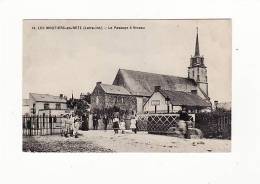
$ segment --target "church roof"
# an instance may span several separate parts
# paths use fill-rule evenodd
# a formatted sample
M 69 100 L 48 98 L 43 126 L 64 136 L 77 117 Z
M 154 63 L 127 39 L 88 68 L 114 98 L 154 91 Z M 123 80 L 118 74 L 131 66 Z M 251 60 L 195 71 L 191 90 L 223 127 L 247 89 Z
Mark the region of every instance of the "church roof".
M 210 107 L 211 105 L 211 104 L 204 100 L 202 98 L 195 94 L 179 91 L 159 90 L 161 91 L 159 91 L 165 98 L 168 97 L 169 99 L 171 104 L 174 105 L 194 106 L 205 107 Z
M 152 73 L 137 71 L 132 70 L 120 69 L 118 72 L 116 77 L 113 83 L 113 85 L 123 85 L 132 95 L 143 96 L 151 96 L 154 91 L 154 87 L 156 86 L 160 86 L 164 89 L 166 89 L 172 91 L 185 91 L 190 92 L 190 89 L 196 89 L 197 85 L 195 81 L 191 79 L 169 75 L 167 75 Z
M 196 39 L 195 52 L 195 56 L 200 56 L 199 45 L 198 31 L 198 26 L 197 28 L 197 32 Z
M 100 85 L 102 89 L 103 89 L 105 93 L 113 94 L 126 95 L 130 95 L 130 94 L 124 87 L 120 86 L 105 84 L 101 83 Z
M 64 98 L 60 98 L 59 96 L 50 95 L 48 94 L 44 94 L 30 93 L 30 95 L 35 101 L 42 102 L 53 102 L 66 103 L 66 100 Z

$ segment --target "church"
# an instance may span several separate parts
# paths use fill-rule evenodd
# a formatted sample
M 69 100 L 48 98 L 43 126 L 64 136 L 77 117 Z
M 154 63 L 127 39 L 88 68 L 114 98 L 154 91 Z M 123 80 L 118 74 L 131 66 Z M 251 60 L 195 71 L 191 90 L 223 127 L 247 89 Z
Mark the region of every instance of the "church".
M 207 69 L 204 62 L 204 57 L 200 55 L 198 29 L 197 30 L 195 48 L 195 54 L 190 59 L 190 64 L 188 67 L 188 73 L 187 78 L 170 75 L 159 74 L 146 72 L 123 69 L 119 69 L 112 84 L 104 84 L 101 82 L 97 82 L 95 87 L 91 95 L 91 109 L 100 109 L 116 107 L 126 111 L 140 113 L 146 113 L 150 111 L 146 104 L 154 105 L 154 101 L 149 100 L 155 92 L 162 90 L 165 92 L 161 92 L 166 99 L 165 103 L 167 103 L 167 99 L 172 98 L 172 113 L 174 104 L 174 103 L 178 102 L 177 106 L 181 108 L 185 107 L 189 109 L 198 111 L 211 108 L 210 98 L 208 92 Z M 168 93 L 168 97 L 164 95 Z

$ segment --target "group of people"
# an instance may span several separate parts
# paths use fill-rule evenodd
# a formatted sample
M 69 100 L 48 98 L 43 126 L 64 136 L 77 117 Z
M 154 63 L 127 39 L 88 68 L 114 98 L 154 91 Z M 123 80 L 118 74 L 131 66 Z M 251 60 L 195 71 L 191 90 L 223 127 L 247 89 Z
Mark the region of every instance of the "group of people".
M 113 124 L 112 127 L 116 135 L 120 130 L 122 134 L 124 134 L 126 129 L 126 119 L 127 119 L 125 114 L 120 116 L 119 117 L 119 113 L 114 113 L 112 118 L 111 119 Z M 93 114 L 93 128 L 94 130 L 98 130 L 98 127 L 101 122 L 101 119 L 103 120 L 104 128 L 104 130 L 108 130 L 107 129 L 110 119 L 106 114 L 101 118 L 96 114 Z M 136 114 L 135 116 L 133 112 L 132 115 L 129 117 L 131 118 L 130 129 L 135 133 L 137 133 L 137 119 Z
M 61 136 L 69 137 L 70 135 L 71 137 L 74 136 L 76 138 L 78 138 L 78 132 L 80 125 L 80 118 L 79 118 L 73 113 L 69 114 L 66 114 L 62 116 L 61 121 Z
M 126 129 L 125 119 L 126 121 L 126 119 L 124 115 L 120 117 L 116 113 L 116 116 L 115 114 L 112 121 L 113 123 L 113 129 L 116 135 L 117 133 L 118 135 L 118 131 L 121 130 L 122 134 L 124 134 Z M 129 118 L 131 118 L 130 123 L 130 129 L 135 133 L 137 133 L 137 119 L 136 115 L 133 115 Z

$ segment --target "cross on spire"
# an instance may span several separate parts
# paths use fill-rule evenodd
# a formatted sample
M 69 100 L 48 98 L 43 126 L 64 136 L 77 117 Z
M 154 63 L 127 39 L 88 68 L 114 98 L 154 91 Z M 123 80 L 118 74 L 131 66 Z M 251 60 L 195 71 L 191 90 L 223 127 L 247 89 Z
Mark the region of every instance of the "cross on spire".
M 196 42 L 195 49 L 195 56 L 200 56 L 199 45 L 198 32 L 198 27 L 196 28 L 197 30 Z

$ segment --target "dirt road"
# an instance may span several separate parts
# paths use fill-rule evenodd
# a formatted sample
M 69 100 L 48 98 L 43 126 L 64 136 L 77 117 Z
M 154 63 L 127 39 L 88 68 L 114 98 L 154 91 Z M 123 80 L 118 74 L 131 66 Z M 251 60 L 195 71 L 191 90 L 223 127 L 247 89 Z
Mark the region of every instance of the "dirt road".
M 80 131 L 80 135 L 77 139 L 73 137 L 67 138 L 59 136 L 61 135 L 43 136 L 25 137 L 23 141 L 23 151 L 48 152 L 230 152 L 231 148 L 231 140 L 204 139 L 187 139 L 172 137 L 161 135 L 153 135 L 146 132 L 139 132 L 136 134 L 128 130 L 125 134 L 114 134 L 114 132 L 110 130 L 106 131 L 100 130 L 96 131 L 92 130 L 93 131 Z
M 99 146 L 109 149 L 111 149 L 116 152 L 230 152 L 231 148 L 231 140 L 207 139 L 187 139 L 172 137 L 161 135 L 153 135 L 146 132 L 139 132 L 135 134 L 128 130 L 125 134 L 114 134 L 113 131 L 87 131 L 85 132 L 81 132 L 86 140 L 90 141 Z

